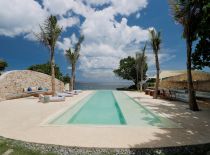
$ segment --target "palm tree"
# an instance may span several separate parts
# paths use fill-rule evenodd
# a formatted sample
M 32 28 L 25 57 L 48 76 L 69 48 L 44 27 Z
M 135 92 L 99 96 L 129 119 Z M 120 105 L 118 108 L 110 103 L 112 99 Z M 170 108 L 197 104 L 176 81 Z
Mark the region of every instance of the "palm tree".
M 193 2 L 189 0 L 171 0 L 170 2 L 172 11 L 173 13 L 174 19 L 183 26 L 183 35 L 186 41 L 187 53 L 187 71 L 188 87 L 189 103 L 190 109 L 194 111 L 198 111 L 199 109 L 197 104 L 196 101 L 195 93 L 193 85 L 191 69 L 191 65 L 192 45 L 193 41 L 196 39 L 195 28 L 197 23 L 196 22 L 196 17 L 198 13 L 199 9 L 198 11 L 197 6 L 199 6 L 199 1 L 193 1 Z
M 52 94 L 54 97 L 55 93 L 55 64 L 54 55 L 56 43 L 62 31 L 62 27 L 61 29 L 57 23 L 57 19 L 56 16 L 51 15 L 51 16 L 47 18 L 47 19 L 43 25 L 44 26 L 40 26 L 40 28 L 41 32 L 38 34 L 36 34 L 37 39 L 42 43 L 49 49 L 50 53 L 50 57 L 51 71 L 51 76 L 52 90 Z
M 157 99 L 159 84 L 159 77 L 160 67 L 159 62 L 158 55 L 160 48 L 161 40 L 160 36 L 160 32 L 156 32 L 155 29 L 151 29 L 153 30 L 149 30 L 150 36 L 150 40 L 151 46 L 153 50 L 154 56 L 155 54 L 156 70 L 156 81 L 155 88 L 154 97 L 152 98 Z
M 143 73 L 145 65 L 146 60 L 145 53 L 147 45 L 147 43 L 146 41 L 144 48 L 143 47 L 142 52 L 141 65 L 141 80 L 140 87 L 140 91 L 144 90 L 143 89 L 142 86 L 143 88 L 143 83 L 144 77 Z
M 136 61 L 135 59 L 136 63 L 135 61 L 136 65 L 136 82 L 137 80 L 136 85 L 138 91 L 139 89 L 139 78 L 141 82 L 140 83 L 140 89 L 142 92 L 142 85 L 144 77 L 144 73 L 145 67 L 147 67 L 146 63 L 146 59 L 145 55 L 146 45 L 148 43 L 145 43 L 145 45 L 143 49 L 142 48 L 142 53 L 138 52 L 136 54 Z
M 76 68 L 76 64 L 79 58 L 80 54 L 79 54 L 81 47 L 81 43 L 83 42 L 84 38 L 83 34 L 79 39 L 75 46 L 74 51 L 70 50 L 72 49 L 70 47 L 67 51 L 66 49 L 66 54 L 65 54 L 71 65 L 71 76 L 70 80 L 69 89 L 71 91 L 75 89 L 75 81 L 76 77 L 75 76 Z

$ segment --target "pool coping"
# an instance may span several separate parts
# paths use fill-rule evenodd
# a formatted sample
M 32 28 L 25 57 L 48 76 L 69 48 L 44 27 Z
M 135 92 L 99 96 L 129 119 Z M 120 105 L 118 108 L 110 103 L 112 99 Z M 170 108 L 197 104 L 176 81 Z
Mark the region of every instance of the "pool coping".
M 122 113 L 125 120 L 126 124 L 117 125 L 119 124 L 114 125 L 104 124 L 106 125 L 98 124 L 51 124 L 51 123 L 66 113 L 68 110 L 73 108 L 79 104 L 82 104 L 81 105 L 81 106 L 73 115 L 78 111 L 80 110 L 80 108 L 86 103 L 80 103 L 83 102 L 88 96 L 89 100 L 97 91 L 101 91 L 99 90 L 94 90 L 89 94 L 85 96 L 79 100 L 74 103 L 74 104 L 69 106 L 65 108 L 60 110 L 54 114 L 51 115 L 42 122 L 39 125 L 42 127 L 62 127 L 66 126 L 71 127 L 85 127 L 104 128 L 128 128 L 132 127 L 141 128 L 145 128 L 145 126 L 138 125 L 134 125 L 128 124 L 127 123 L 126 119 L 122 111 L 121 107 L 118 102 L 114 93 L 115 90 L 109 90 L 111 91 L 114 98 L 118 105 L 121 112 Z M 119 91 L 125 95 L 139 106 L 150 113 L 152 115 L 156 117 L 158 117 L 158 119 L 165 119 L 170 121 L 178 127 L 161 127 L 152 125 L 150 126 L 146 126 L 146 128 L 150 128 L 167 129 L 174 129 L 183 128 L 181 125 L 175 122 L 170 120 L 167 116 L 157 114 L 151 110 L 146 107 L 142 105 L 137 101 L 123 91 Z M 165 117 L 167 118 L 164 118 Z

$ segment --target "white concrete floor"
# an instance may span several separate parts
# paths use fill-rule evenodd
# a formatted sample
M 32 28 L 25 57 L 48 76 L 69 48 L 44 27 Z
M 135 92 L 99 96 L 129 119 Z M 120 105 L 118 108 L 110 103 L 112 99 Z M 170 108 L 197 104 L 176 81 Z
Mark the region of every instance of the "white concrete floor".
M 210 109 L 202 108 L 202 111 L 197 112 L 193 112 L 188 109 L 188 105 L 186 103 L 161 100 L 155 100 L 150 97 L 138 92 L 125 92 L 130 96 L 156 113 L 166 117 L 179 124 L 184 128 L 164 129 L 165 128 L 148 127 L 117 126 L 91 126 L 93 125 L 85 126 L 74 125 L 58 126 L 43 126 L 43 122 L 63 111 L 67 108 L 73 105 L 78 101 L 92 92 L 90 91 L 83 91 L 82 93 L 76 96 L 68 98 L 63 102 L 43 104 L 39 102 L 37 98 L 31 98 L 33 97 L 4 101 L 0 102 L 0 136 L 31 142 L 63 145 L 70 146 L 95 147 L 123 148 L 138 147 L 151 147 L 174 146 L 205 143 L 210 142 Z

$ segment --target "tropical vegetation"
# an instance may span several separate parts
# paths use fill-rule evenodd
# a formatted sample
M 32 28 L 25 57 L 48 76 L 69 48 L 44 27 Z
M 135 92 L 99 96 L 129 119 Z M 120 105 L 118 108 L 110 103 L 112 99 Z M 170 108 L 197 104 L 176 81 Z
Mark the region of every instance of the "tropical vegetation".
M 116 69 L 112 72 L 116 73 L 114 74 L 121 78 L 126 80 L 130 80 L 134 82 L 134 83 L 137 88 L 138 82 L 139 81 L 140 81 L 142 76 L 141 75 L 141 70 L 137 71 L 136 62 L 136 58 L 129 56 L 126 58 L 124 58 L 120 60 L 118 69 Z M 148 67 L 147 68 L 147 63 L 145 62 L 142 64 L 144 65 L 143 68 L 143 79 L 146 79 L 146 74 Z M 138 74 L 140 76 L 137 76 L 137 72 Z M 140 65 L 139 67 L 141 67 Z
M 57 22 L 57 20 L 56 16 L 50 15 L 42 26 L 40 26 L 40 33 L 36 34 L 36 36 L 38 40 L 39 41 L 47 47 L 50 53 L 50 57 L 51 73 L 52 92 L 52 95 L 55 95 L 55 63 L 54 56 L 56 43 L 62 31 L 62 28 L 60 28 Z
M 5 70 L 6 67 L 8 67 L 8 64 L 5 60 L 1 59 L 0 60 L 0 72 Z
M 193 53 L 192 54 L 192 60 L 193 68 L 196 69 L 202 69 L 205 67 L 210 67 L 210 25 L 209 27 L 210 23 L 210 1 L 208 0 L 201 0 L 203 1 L 199 1 L 199 5 L 197 6 L 199 10 L 196 20 L 197 24 L 197 31 L 196 29 L 197 35 L 197 44 L 195 45 L 195 49 Z
M 50 62 L 49 62 L 42 64 L 38 64 L 32 65 L 27 68 L 29 70 L 40 72 L 48 75 L 52 75 L 51 70 L 51 66 Z M 59 66 L 55 64 L 54 68 L 55 72 L 55 78 L 59 79 L 59 80 L 63 81 L 63 77 L 64 78 L 60 70 Z
M 80 55 L 79 53 L 81 48 L 81 44 L 84 40 L 84 36 L 83 35 L 81 36 L 80 37 L 78 41 L 75 45 L 74 49 L 72 49 L 70 48 L 65 51 L 65 53 L 66 57 L 71 65 L 71 76 L 70 80 L 69 89 L 70 91 L 75 89 L 75 85 L 76 73 L 75 75 L 76 69 L 76 65 Z
M 194 111 L 198 111 L 199 109 L 197 104 L 196 101 L 195 93 L 193 83 L 191 70 L 192 68 L 192 60 L 191 58 L 192 54 L 192 50 L 193 40 L 194 42 L 197 38 L 197 30 L 200 29 L 198 26 L 199 25 L 197 19 L 199 19 L 200 11 L 201 11 L 199 7 L 200 7 L 201 0 L 171 0 L 170 2 L 172 11 L 173 13 L 174 19 L 183 26 L 183 36 L 185 39 L 187 50 L 186 49 L 187 55 L 187 71 L 188 85 L 189 103 L 190 109 Z
M 64 75 L 62 78 L 62 82 L 63 80 L 64 84 L 66 84 L 70 82 L 70 78 L 69 74 Z
M 41 151 L 38 151 L 33 149 L 33 150 L 12 140 L 9 140 L 0 138 L 0 154 L 3 155 L 56 155 L 56 153 L 50 153 L 52 152 L 46 153 L 48 152 L 44 153 L 41 153 Z
M 161 33 L 160 32 L 156 32 L 156 30 L 155 29 L 151 29 L 150 31 L 149 29 L 150 37 L 150 43 L 153 50 L 154 56 L 155 56 L 156 72 L 156 77 L 155 90 L 153 98 L 156 99 L 157 99 L 158 94 L 159 82 L 159 78 L 160 68 L 158 55 L 159 53 L 161 41 L 161 36 L 160 38 Z

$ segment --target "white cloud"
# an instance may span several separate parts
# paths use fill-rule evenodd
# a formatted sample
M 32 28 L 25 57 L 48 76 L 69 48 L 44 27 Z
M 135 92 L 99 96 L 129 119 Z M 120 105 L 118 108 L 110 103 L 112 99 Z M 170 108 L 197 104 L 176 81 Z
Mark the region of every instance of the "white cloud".
M 104 4 L 109 4 L 112 2 L 109 0 L 81 0 L 84 2 L 90 5 L 99 6 L 106 5 Z
M 63 29 L 64 32 L 66 29 L 66 28 L 71 27 L 74 25 L 79 25 L 80 23 L 80 21 L 78 17 L 70 17 L 66 18 L 62 17 L 59 21 L 58 19 L 58 23 Z
M 75 13 L 80 15 L 85 16 L 88 12 L 93 11 L 90 7 L 85 5 L 86 4 L 83 4 L 81 0 L 76 0 L 78 1 L 72 0 L 43 0 L 43 4 L 46 10 L 48 10 L 50 13 L 59 15 L 63 16 L 61 15 L 65 15 L 70 11 L 71 11 Z
M 42 23 L 47 16 L 47 13 L 42 9 L 40 4 L 37 2 L 33 0 L 5 0 L 0 0 L 0 20 L 1 18 L 0 27 L 0 35 L 3 35 L 13 37 L 17 35 L 30 33 L 32 30 L 37 29 L 37 28 L 41 22 Z
M 63 40 L 62 41 L 58 41 L 57 44 L 58 49 L 63 50 L 65 54 L 65 49 L 66 50 L 70 48 L 74 48 L 73 47 L 77 41 L 77 39 L 75 33 L 73 33 L 71 37 L 67 38 L 63 38 Z
M 52 14 L 57 15 L 59 18 L 58 24 L 65 30 L 74 25 L 78 26 L 81 32 L 85 35 L 85 40 L 82 45 L 80 62 L 79 65 L 79 69 L 83 74 L 84 77 L 89 78 L 95 78 L 99 77 L 110 78 L 114 78 L 113 69 L 117 68 L 120 59 L 128 56 L 129 55 L 135 55 L 135 51 L 139 51 L 140 45 L 148 39 L 148 29 L 144 29 L 136 25 L 128 25 L 129 15 L 136 13 L 136 18 L 140 18 L 140 11 L 147 6 L 148 0 L 73 0 L 42 0 L 42 7 L 36 0 L 14 0 L 6 1 L 0 0 L 0 20 L 1 18 L 0 27 L 0 35 L 13 36 L 24 34 L 26 39 L 33 39 L 33 35 L 30 31 L 39 31 L 39 24 L 42 24 L 47 15 Z M 62 38 L 57 42 L 57 46 L 59 49 L 64 51 L 70 47 L 72 48 L 77 41 L 76 35 L 73 32 L 72 36 Z M 154 64 L 152 52 L 148 56 L 149 66 Z M 160 56 L 160 61 L 167 60 L 170 56 L 162 54 Z M 119 21 L 115 19 L 116 15 L 121 15 L 124 17 Z M 82 23 L 80 20 L 79 16 L 83 16 L 84 20 Z M 106 5 L 100 9 L 96 9 L 96 6 L 102 6 Z
M 132 3 L 131 0 L 112 0 L 113 7 L 117 14 L 118 13 L 122 15 L 127 15 L 127 16 L 140 10 L 146 7 L 148 3 L 148 0 L 132 0 Z

